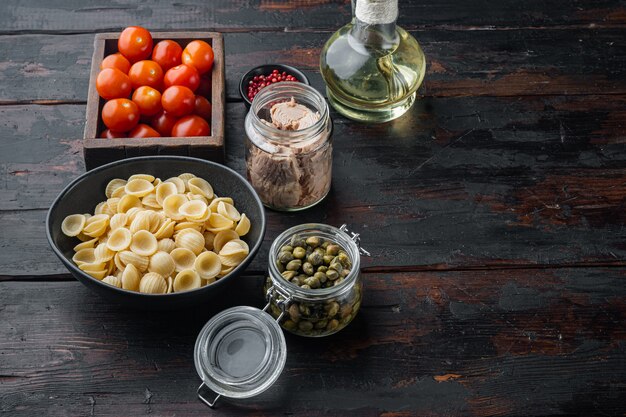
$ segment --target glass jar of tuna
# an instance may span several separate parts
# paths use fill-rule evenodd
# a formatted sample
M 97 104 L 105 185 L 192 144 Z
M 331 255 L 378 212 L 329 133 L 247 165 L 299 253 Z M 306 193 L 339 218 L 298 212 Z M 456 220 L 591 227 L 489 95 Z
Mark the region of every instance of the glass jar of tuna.
M 345 327 L 353 320 L 360 308 L 362 296 L 362 283 L 360 273 L 360 253 L 366 252 L 359 247 L 358 234 L 349 234 L 345 225 L 339 228 L 323 224 L 303 224 L 287 230 L 277 237 L 271 247 L 269 257 L 269 276 L 266 281 L 265 288 L 268 303 L 266 309 L 279 323 L 283 329 L 295 334 L 308 337 L 323 337 L 337 332 Z
M 323 96 L 315 89 L 302 83 L 280 82 L 265 87 L 256 95 L 245 120 L 246 139 L 245 144 L 246 150 L 245 154 L 247 177 L 253 187 L 266 207 L 282 211 L 294 211 L 306 209 L 320 202 L 328 193 L 331 187 L 332 167 L 332 124 L 327 103 Z

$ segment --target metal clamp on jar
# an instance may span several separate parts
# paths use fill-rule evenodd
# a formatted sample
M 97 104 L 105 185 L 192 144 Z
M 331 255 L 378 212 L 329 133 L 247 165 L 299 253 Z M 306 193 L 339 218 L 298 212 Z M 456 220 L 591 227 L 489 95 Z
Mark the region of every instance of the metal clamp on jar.
M 265 288 L 267 304 L 263 310 L 252 307 L 242 306 L 230 308 L 213 317 L 202 329 L 195 344 L 194 359 L 197 372 L 203 382 L 198 389 L 198 397 L 212 408 L 220 397 L 241 399 L 256 396 L 269 388 L 277 380 L 285 365 L 287 352 L 286 342 L 281 327 L 295 334 L 310 337 L 323 337 L 337 332 L 345 327 L 354 319 L 361 305 L 362 287 L 360 272 L 360 256 L 370 254 L 359 246 L 359 234 L 349 232 L 344 224 L 339 228 L 322 224 L 304 224 L 288 229 L 276 238 L 271 247 L 269 257 L 269 276 Z M 299 284 L 286 279 L 280 270 L 279 254 L 286 248 L 302 248 L 307 259 L 315 253 L 321 253 L 322 248 L 330 254 L 317 265 L 318 273 L 321 266 L 326 266 L 326 271 L 336 271 L 345 267 L 341 264 L 344 252 L 347 259 L 343 263 L 350 265 L 348 272 L 327 282 L 326 288 L 307 288 L 308 284 Z M 339 263 L 332 270 L 333 262 Z

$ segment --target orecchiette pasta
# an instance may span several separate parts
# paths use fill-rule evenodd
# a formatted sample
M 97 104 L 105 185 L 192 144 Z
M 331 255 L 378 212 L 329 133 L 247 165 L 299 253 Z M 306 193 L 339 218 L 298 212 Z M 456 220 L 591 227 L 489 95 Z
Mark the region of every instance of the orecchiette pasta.
M 218 197 L 209 182 L 190 173 L 184 173 L 163 181 L 148 174 L 135 174 L 126 180 L 117 178 L 109 181 L 104 191 L 105 198 L 94 209 L 94 214 L 73 214 L 66 217 L 61 224 L 61 230 L 65 235 L 76 238 L 80 241 L 74 248 L 73 262 L 84 272 L 106 284 L 126 290 L 151 294 L 165 294 L 193 290 L 209 284 L 233 271 L 249 254 L 248 244 L 240 238 L 249 233 L 251 226 L 250 219 L 236 208 L 233 199 L 229 197 Z

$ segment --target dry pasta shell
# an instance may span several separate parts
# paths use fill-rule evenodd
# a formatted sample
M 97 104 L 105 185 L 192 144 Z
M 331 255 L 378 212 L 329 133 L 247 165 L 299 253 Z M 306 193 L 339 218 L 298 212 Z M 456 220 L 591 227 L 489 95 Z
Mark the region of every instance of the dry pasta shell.
M 109 220 L 109 216 L 105 214 L 98 214 L 87 219 L 86 224 L 82 232 L 86 235 L 92 237 L 97 237 L 101 236 L 107 232 L 108 228 Z
M 221 278 L 225 276 L 231 272 L 236 267 L 234 266 L 227 267 L 223 266 L 218 277 Z
M 154 294 L 162 294 L 166 293 L 167 289 L 167 285 L 166 281 L 164 277 L 157 273 L 150 272 L 144 275 L 141 279 L 139 287 L 139 291 L 143 293 Z
M 197 222 L 183 221 L 185 222 L 182 222 L 176 223 L 174 229 L 175 233 L 181 231 L 185 229 L 194 229 L 200 232 L 203 226 L 203 225 Z
M 151 181 L 144 179 L 140 178 L 136 178 L 129 181 L 125 186 L 125 191 L 127 195 L 133 195 L 137 197 L 143 197 L 151 193 L 155 188 Z
M 120 198 L 116 198 L 112 197 L 107 199 L 107 205 L 114 215 L 115 214 L 118 212 L 118 206 Z
M 227 203 L 223 201 L 219 201 L 217 211 L 217 212 L 226 218 L 235 222 L 240 221 L 241 215 L 237 209 L 231 204 Z
M 186 191 L 189 191 L 188 185 L 188 181 L 193 178 L 197 178 L 196 177 L 194 174 L 188 173 L 183 173 L 177 176 L 184 182 Z
M 145 256 L 140 255 L 131 251 L 126 251 L 126 250 L 118 253 L 120 263 L 125 266 L 131 264 L 135 266 L 140 272 L 146 271 L 149 263 L 149 258 Z
M 118 288 L 122 288 L 122 284 L 119 278 L 118 277 L 109 275 L 102 279 L 102 282 L 104 282 L 110 285 Z
M 134 265 L 130 264 L 123 271 L 121 276 L 121 280 L 122 288 L 133 291 L 139 291 L 139 286 L 141 279 L 141 273 Z
M 209 200 L 202 195 L 191 193 L 193 192 L 191 192 L 186 193 L 186 194 L 190 201 L 193 200 L 197 200 L 205 202 L 207 205 L 208 207 L 209 201 Z
M 117 213 L 111 217 L 109 224 L 110 229 L 113 230 L 126 226 L 128 219 L 128 217 L 126 213 Z
M 241 251 L 233 254 L 225 255 L 221 255 L 223 254 L 218 255 L 222 264 L 227 267 L 233 267 L 238 265 L 244 260 L 247 255 L 245 252 Z
M 96 261 L 99 262 L 107 262 L 113 259 L 115 253 L 113 250 L 109 249 L 108 245 L 105 243 L 100 243 L 94 250 L 94 256 Z
M 209 208 L 212 212 L 217 213 L 218 209 L 218 206 L 220 202 L 228 203 L 229 204 L 234 205 L 234 202 L 232 198 L 228 197 L 219 197 L 215 196 L 215 197 L 211 202 L 209 206 Z
M 135 253 L 142 256 L 150 256 L 154 254 L 157 250 L 158 243 L 156 238 L 153 234 L 146 230 L 140 230 L 133 234 L 130 246 L 130 250 Z
M 142 207 L 140 199 L 134 195 L 127 194 L 120 198 L 118 205 L 118 213 L 128 213 L 131 208 L 140 208 Z
M 75 264 L 79 265 L 85 264 L 89 264 L 95 262 L 95 253 L 94 255 L 95 250 L 92 248 L 86 248 L 78 251 L 73 255 L 72 259 Z
M 153 182 L 152 180 L 153 185 L 156 187 L 163 182 L 161 180 L 160 178 L 155 178 Z
M 174 194 L 166 197 L 163 203 L 163 208 L 165 215 L 173 220 L 179 221 L 184 219 L 184 215 L 180 214 L 179 210 L 182 205 L 188 201 L 187 195 L 182 194 Z
M 81 270 L 88 273 L 91 272 L 107 271 L 107 267 L 106 262 L 99 262 L 95 261 L 97 262 L 87 263 L 83 263 L 77 266 L 81 269 Z
M 169 294 L 173 292 L 173 280 L 171 276 L 170 275 L 167 279 L 167 293 Z
M 94 238 L 88 236 L 85 234 L 81 232 L 75 237 L 78 239 L 83 242 L 88 241 Z
M 105 189 L 105 194 L 107 198 L 115 197 L 113 195 L 115 191 L 121 188 L 123 189 L 127 182 L 126 180 L 115 178 L 117 179 L 110 180 Z
M 236 243 L 241 246 L 246 253 L 249 253 L 249 248 L 248 244 L 244 241 L 240 239 L 235 239 L 230 242 Z
M 136 214 L 129 227 L 129 229 L 133 234 L 139 232 L 137 231 L 143 230 L 150 231 L 150 219 L 148 211 L 141 211 Z
M 239 235 L 233 230 L 229 229 L 229 230 L 222 231 L 216 234 L 213 243 L 213 248 L 217 254 L 219 253 L 224 245 L 231 240 L 238 239 Z
M 186 202 L 179 207 L 179 213 L 186 218 L 191 221 L 195 220 L 199 220 L 207 216 L 208 208 L 207 204 L 201 200 L 192 200 Z
M 153 183 L 154 182 L 156 178 L 152 175 L 148 174 L 134 174 L 129 177 L 128 182 L 129 182 L 136 179 L 140 179 L 145 180 L 151 183 Z
M 82 232 L 87 220 L 85 216 L 80 214 L 74 214 L 72 215 L 66 216 L 61 225 L 61 229 L 63 233 L 67 236 L 73 237 L 77 236 Z
M 104 214 L 109 216 L 109 217 L 115 214 L 115 212 L 108 206 L 108 202 L 107 201 L 103 201 L 103 202 L 98 203 L 94 210 L 94 214 L 97 215 Z
M 223 246 L 219 252 L 220 255 L 228 256 L 242 253 L 246 256 L 249 252 L 247 245 L 247 243 L 245 247 L 239 243 L 233 240 L 228 242 Z M 239 241 L 242 242 L 244 241 Z
M 148 269 L 149 272 L 155 272 L 165 277 L 170 276 L 175 270 L 175 265 L 174 261 L 172 257 L 169 253 L 165 252 L 156 252 L 150 259 Z
M 130 246 L 132 239 L 132 234 L 127 228 L 121 227 L 114 230 L 109 237 L 106 244 L 108 248 L 112 251 L 119 252 L 125 250 Z
M 213 188 L 210 183 L 205 180 L 201 178 L 195 177 L 197 178 L 190 178 L 187 183 L 190 192 L 192 193 L 201 195 L 210 200 L 214 197 L 214 192 Z
M 103 270 L 99 271 L 83 271 L 92 277 L 96 279 L 101 280 L 106 276 L 108 275 L 107 271 L 106 270 Z
M 194 266 L 195 270 L 201 278 L 206 279 L 211 279 L 216 277 L 220 272 L 222 268 L 221 261 L 219 257 L 216 253 L 210 251 L 206 251 L 198 255 L 195 261 Z
M 207 231 L 206 230 L 203 234 L 205 238 L 205 248 L 208 250 L 213 250 L 214 246 L 214 240 L 216 236 L 214 233 Z
M 176 247 L 175 241 L 169 238 L 165 238 L 159 240 L 157 245 L 158 251 L 162 251 L 164 252 L 171 253 Z
M 127 216 L 127 224 L 133 223 L 132 222 L 138 214 L 146 210 L 145 208 L 141 207 L 132 207 L 125 213 Z
M 185 229 L 179 232 L 175 238 L 175 242 L 178 248 L 185 248 L 190 250 L 197 255 L 204 250 L 204 246 L 205 242 L 204 236 L 198 231 L 194 229 Z
M 177 248 L 172 250 L 170 254 L 175 265 L 175 271 L 179 272 L 186 269 L 190 269 L 194 267 L 196 256 L 191 250 L 184 248 Z
M 126 195 L 125 189 L 123 186 L 114 190 L 111 196 L 113 198 L 121 198 L 125 195 Z
M 165 198 L 171 195 L 178 194 L 178 189 L 175 183 L 169 182 L 164 182 L 156 186 L 156 190 L 155 197 L 157 202 L 162 208 Z M 183 186 L 184 188 L 184 183 Z
M 208 220 L 209 227 L 214 228 L 229 228 L 227 229 L 233 228 L 235 223 L 230 219 L 222 215 L 223 214 L 212 213 Z
M 124 271 L 127 266 L 121 259 L 120 256 L 120 252 L 117 252 L 113 258 L 114 264 L 119 271 Z
M 241 217 L 237 224 L 235 228 L 235 232 L 240 236 L 244 236 L 249 232 L 251 227 L 251 223 L 249 219 L 246 215 L 245 213 L 240 215 L 242 216 Z
M 200 288 L 201 284 L 200 275 L 195 271 L 190 269 L 186 269 L 178 273 L 173 281 L 173 288 L 174 292 L 180 292 L 189 291 L 195 289 Z
M 142 205 L 149 208 L 159 209 L 162 207 L 160 203 L 156 200 L 156 197 L 155 193 L 150 193 L 142 198 Z
M 172 183 L 176 185 L 177 189 L 177 193 L 180 194 L 184 193 L 186 188 L 185 183 L 181 178 L 177 177 L 173 177 L 168 179 L 163 183 Z
M 167 219 L 161 224 L 159 228 L 154 234 L 157 239 L 163 239 L 172 237 L 176 223 L 173 221 L 169 219 Z
M 89 240 L 79 243 L 81 244 L 78 244 L 73 248 L 74 252 L 78 252 L 83 249 L 93 249 L 98 241 L 98 238 L 94 238 Z

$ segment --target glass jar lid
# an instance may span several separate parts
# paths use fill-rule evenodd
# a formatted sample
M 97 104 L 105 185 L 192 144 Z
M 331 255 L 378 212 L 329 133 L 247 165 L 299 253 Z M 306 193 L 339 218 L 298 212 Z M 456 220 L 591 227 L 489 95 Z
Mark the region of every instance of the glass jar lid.
M 277 322 L 267 313 L 254 307 L 238 306 L 226 310 L 213 317 L 202 329 L 196 341 L 194 352 L 194 360 L 196 369 L 203 382 L 198 389 L 198 397 L 212 408 L 221 396 L 229 398 L 247 398 L 255 396 L 272 386 L 283 370 L 287 355 L 285 338 Z

